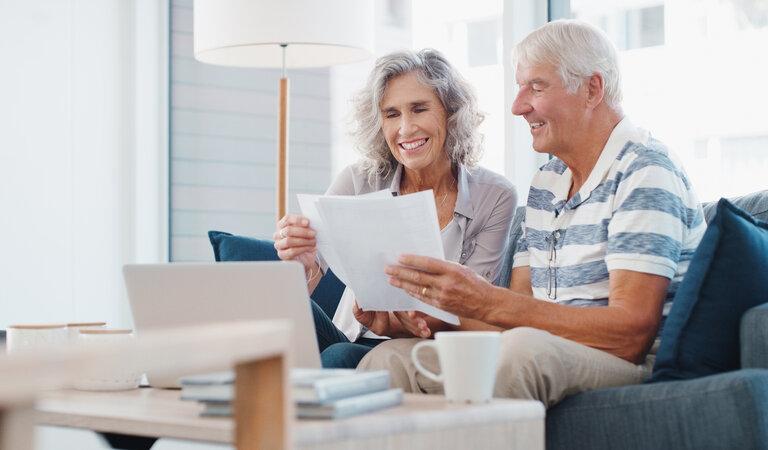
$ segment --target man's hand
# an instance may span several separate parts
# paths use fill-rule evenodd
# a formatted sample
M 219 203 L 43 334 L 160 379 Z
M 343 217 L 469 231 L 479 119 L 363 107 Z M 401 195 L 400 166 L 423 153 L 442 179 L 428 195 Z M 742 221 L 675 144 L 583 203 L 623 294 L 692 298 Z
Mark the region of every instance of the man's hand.
M 391 285 L 403 289 L 411 296 L 446 311 L 465 318 L 483 320 L 488 309 L 492 307 L 490 292 L 493 288 L 489 282 L 468 268 L 459 264 L 428 257 L 411 255 L 402 255 L 398 261 L 399 265 L 386 267 L 385 273 L 390 276 L 389 281 Z

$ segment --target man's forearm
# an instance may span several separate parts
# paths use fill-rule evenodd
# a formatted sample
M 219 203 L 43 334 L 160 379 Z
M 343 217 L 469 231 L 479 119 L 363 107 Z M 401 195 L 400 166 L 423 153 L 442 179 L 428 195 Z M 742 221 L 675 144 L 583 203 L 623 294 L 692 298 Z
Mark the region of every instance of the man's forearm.
M 494 288 L 488 308 L 483 316 L 482 321 L 488 325 L 508 329 L 524 326 L 540 329 L 570 340 L 607 352 L 631 362 L 639 362 L 644 356 L 656 333 L 658 322 L 636 320 L 626 309 L 614 306 L 596 307 L 575 307 L 543 301 L 502 288 Z
M 460 325 L 454 328 L 457 330 L 462 331 L 504 331 L 505 329 L 501 327 L 484 322 L 480 320 L 466 318 L 462 317 L 460 320 Z

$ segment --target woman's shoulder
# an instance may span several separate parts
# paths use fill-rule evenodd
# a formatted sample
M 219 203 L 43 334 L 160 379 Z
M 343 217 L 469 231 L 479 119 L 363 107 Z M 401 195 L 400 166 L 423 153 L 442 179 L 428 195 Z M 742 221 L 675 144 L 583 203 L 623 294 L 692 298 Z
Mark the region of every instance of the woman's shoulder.
M 357 161 L 341 170 L 326 193 L 330 195 L 357 195 L 367 193 L 386 188 L 388 185 L 384 186 L 385 180 L 378 176 L 371 178 L 369 175 L 369 169 L 364 161 Z
M 353 163 L 348 165 L 340 172 L 339 177 L 343 177 L 348 179 L 361 180 L 366 180 L 368 175 L 367 170 L 363 161 L 357 161 Z
M 497 192 L 501 194 L 506 193 L 513 195 L 517 192 L 513 183 L 503 175 L 481 166 L 477 165 L 470 168 L 465 168 L 468 184 L 471 190 L 480 190 L 488 193 Z

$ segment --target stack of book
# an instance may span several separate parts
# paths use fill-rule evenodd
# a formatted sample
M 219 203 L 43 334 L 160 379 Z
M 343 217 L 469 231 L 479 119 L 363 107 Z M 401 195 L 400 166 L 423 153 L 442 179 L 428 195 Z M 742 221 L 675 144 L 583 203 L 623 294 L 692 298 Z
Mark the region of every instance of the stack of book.
M 402 389 L 390 389 L 390 380 L 388 370 L 363 372 L 352 369 L 292 369 L 290 376 L 291 394 L 296 406 L 296 413 L 299 418 L 328 419 L 343 418 L 378 410 L 397 405 L 402 402 Z M 234 374 L 230 372 L 216 373 L 183 377 L 180 381 L 182 387 L 181 396 L 182 400 L 198 401 L 204 405 L 202 416 L 231 416 L 234 393 Z

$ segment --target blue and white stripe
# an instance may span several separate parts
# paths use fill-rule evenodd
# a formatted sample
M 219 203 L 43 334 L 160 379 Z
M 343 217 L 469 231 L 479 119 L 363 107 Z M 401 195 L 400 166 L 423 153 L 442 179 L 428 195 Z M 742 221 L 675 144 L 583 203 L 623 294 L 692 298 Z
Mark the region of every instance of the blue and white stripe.
M 560 303 L 580 306 L 598 306 L 607 304 L 609 293 L 608 277 L 611 270 L 623 269 L 665 276 L 671 280 L 668 297 L 672 297 L 705 230 L 704 215 L 687 176 L 674 155 L 645 131 L 635 127 L 624 118 L 615 128 L 587 181 L 571 199 L 566 198 L 572 182 L 570 170 L 560 159 L 553 159 L 541 168 L 533 180 L 528 199 L 523 233 L 514 258 L 514 266 L 530 266 L 533 292 L 535 297 Z M 551 240 L 554 235 L 558 236 L 555 242 L 556 257 L 550 269 Z M 557 290 L 554 299 L 551 291 L 552 279 L 556 280 Z

